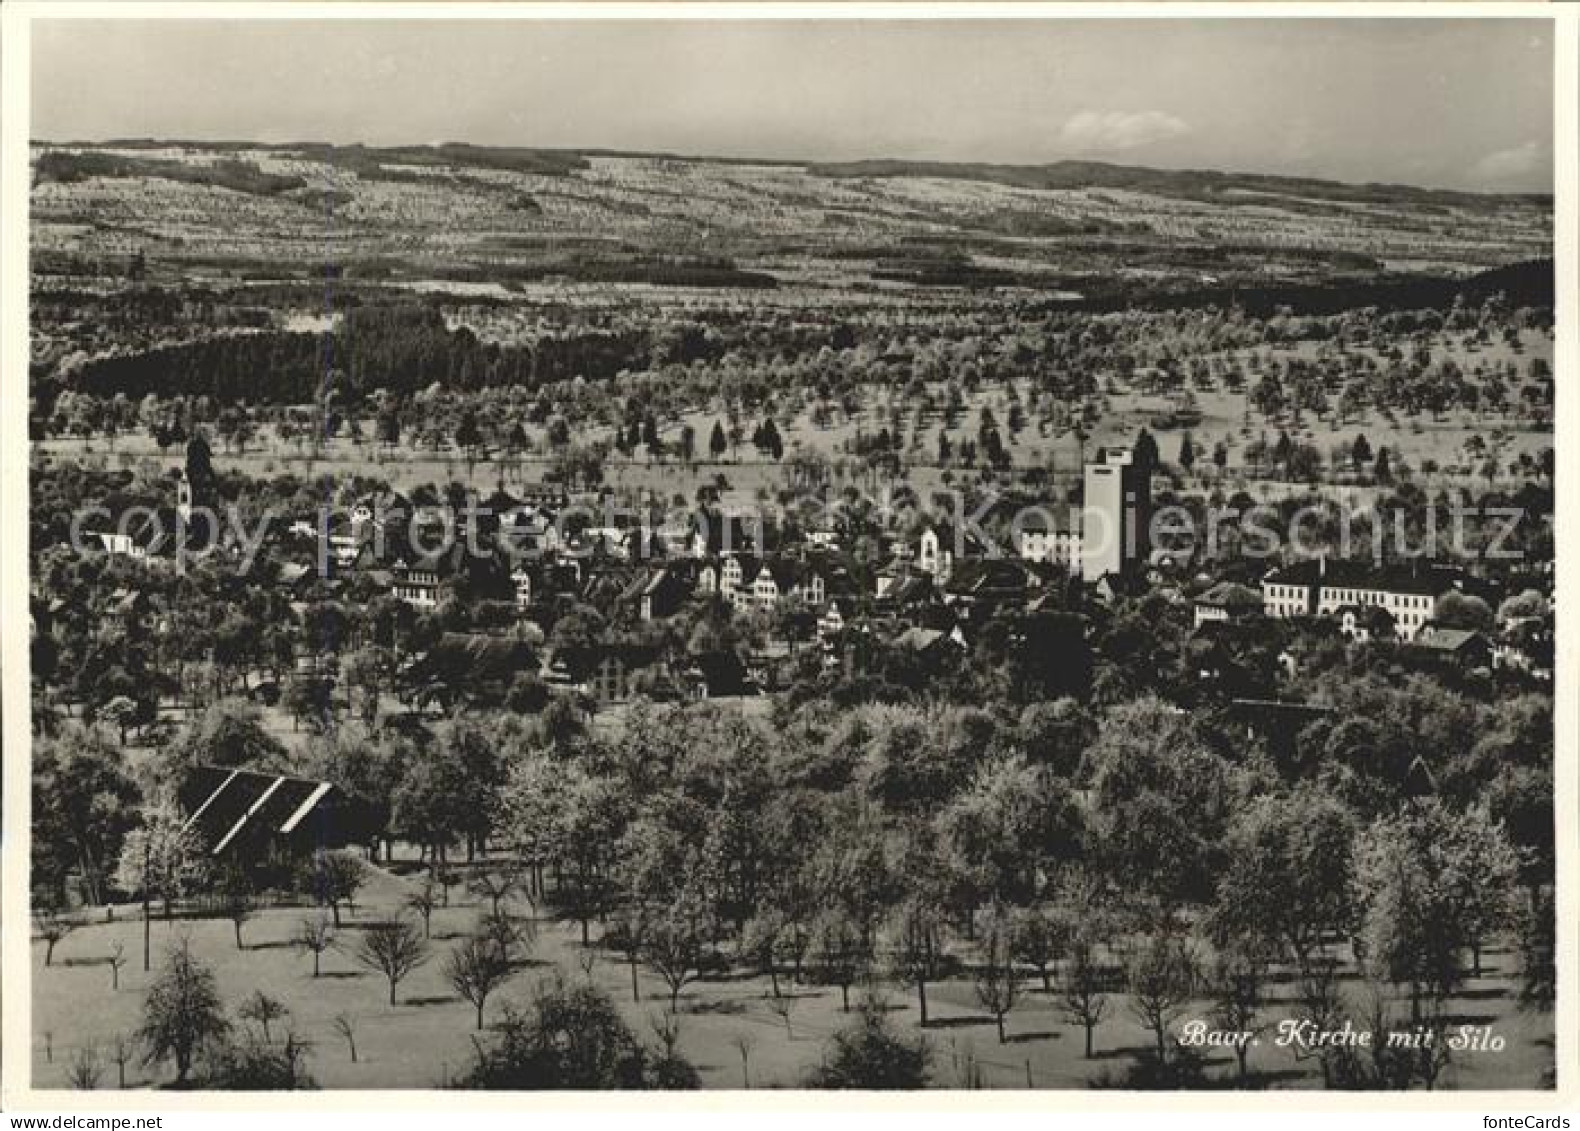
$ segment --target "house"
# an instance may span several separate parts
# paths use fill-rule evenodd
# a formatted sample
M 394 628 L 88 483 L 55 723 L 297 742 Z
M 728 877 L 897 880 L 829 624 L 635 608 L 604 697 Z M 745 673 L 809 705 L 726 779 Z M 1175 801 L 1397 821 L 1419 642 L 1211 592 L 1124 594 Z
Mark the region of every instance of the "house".
M 963 618 L 974 619 L 1005 606 L 1023 606 L 1046 582 L 1043 571 L 1060 572 L 1060 567 L 1041 565 L 1013 559 L 993 559 L 961 563 L 943 585 L 943 600 Z
M 443 559 L 437 556 L 430 556 L 414 562 L 398 561 L 391 568 L 391 595 L 419 610 L 432 610 L 439 605 L 441 582 L 441 572 L 445 570 Z
M 1081 557 L 1081 534 L 1056 521 L 1046 507 L 1036 507 L 1028 510 L 1017 537 L 1017 552 L 1022 560 L 1059 566 L 1069 573 L 1079 572 Z
M 512 572 L 510 576 L 513 588 L 514 603 L 518 612 L 525 612 L 531 607 L 533 596 L 534 583 L 532 573 L 525 566 L 519 565 Z
M 747 573 L 748 567 L 754 577 L 758 566 L 756 559 L 752 558 L 743 559 L 735 554 L 726 557 L 719 563 L 717 577 L 717 592 L 733 601 L 736 593 L 742 590 L 747 581 Z
M 692 591 L 691 586 L 676 568 L 662 567 L 646 571 L 626 593 L 623 600 L 636 606 L 637 614 L 644 621 L 666 618 L 678 612 Z
M 563 548 L 564 542 L 555 512 L 523 504 L 513 511 L 501 517 L 497 537 L 501 547 L 514 556 L 535 556 L 555 553 Z
M 807 548 L 816 551 L 829 552 L 836 551 L 840 548 L 842 537 L 841 531 L 833 525 L 820 525 L 805 530 L 804 539 Z
M 564 488 L 550 484 L 532 484 L 522 488 L 518 496 L 520 505 L 538 511 L 557 512 L 563 510 L 569 505 L 570 499 Z
M 151 607 L 150 598 L 140 590 L 119 587 L 109 595 L 104 612 L 105 617 L 117 621 L 124 630 L 130 632 L 135 630 L 149 614 Z
M 851 625 L 858 614 L 855 599 L 848 597 L 836 597 L 830 600 L 817 622 L 817 633 L 820 639 L 828 640 L 838 635 Z
M 612 609 L 619 605 L 636 584 L 646 576 L 644 572 L 625 566 L 612 566 L 607 564 L 600 568 L 594 567 L 588 568 L 577 598 L 583 603 L 597 609 L 606 610 Z
M 745 603 L 760 609 L 772 609 L 783 601 L 796 600 L 812 605 L 822 605 L 826 595 L 826 582 L 822 572 L 818 567 L 790 559 L 776 558 L 757 562 L 748 579 L 743 573 L 743 584 L 737 595 L 750 591 Z M 743 604 L 738 598 L 737 605 Z
M 951 652 L 963 652 L 966 647 L 965 639 L 959 628 L 947 630 L 914 626 L 903 630 L 891 643 L 895 648 L 923 657 L 935 657 Z
M 1417 657 L 1426 658 L 1468 670 L 1491 669 L 1493 661 L 1492 645 L 1479 631 L 1443 627 L 1428 623 L 1410 641 L 1408 651 Z
M 629 669 L 626 659 L 617 652 L 608 651 L 598 658 L 583 686 L 598 703 L 611 703 L 626 699 L 630 695 Z
M 729 650 L 714 650 L 694 655 L 685 673 L 689 697 L 695 699 L 704 699 L 753 695 L 758 692 L 738 654 Z
M 880 571 L 877 581 L 877 600 L 882 607 L 893 610 L 921 607 L 938 601 L 938 589 L 931 575 L 901 567 L 893 572 Z
M 1264 607 L 1262 597 L 1247 586 L 1225 581 L 1213 586 L 1195 599 L 1193 606 L 1193 627 L 1198 629 L 1204 624 L 1217 621 L 1237 620 L 1260 613 Z
M 1349 604 L 1335 610 L 1341 634 L 1359 644 L 1381 639 L 1394 639 L 1398 630 L 1391 613 L 1381 606 Z
M 144 509 L 125 514 L 114 529 L 83 529 L 83 539 L 97 541 L 101 549 L 109 555 L 141 560 L 171 552 L 175 549 L 179 531 L 186 531 L 186 526 L 173 508 Z

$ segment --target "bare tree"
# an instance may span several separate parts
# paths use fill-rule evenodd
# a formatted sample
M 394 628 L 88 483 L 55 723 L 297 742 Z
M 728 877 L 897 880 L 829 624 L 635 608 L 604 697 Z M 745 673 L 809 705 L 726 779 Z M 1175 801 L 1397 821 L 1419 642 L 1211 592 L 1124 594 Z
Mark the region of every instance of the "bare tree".
M 1266 1026 L 1258 1022 L 1263 1002 L 1263 985 L 1266 975 L 1266 964 L 1260 957 L 1249 954 L 1224 954 L 1219 956 L 1213 971 L 1214 1019 L 1220 1030 L 1238 1036 L 1232 1047 L 1237 1061 L 1238 1077 L 1242 1082 L 1247 1079 L 1249 1043 Z
M 238 1010 L 238 1014 L 242 1019 L 257 1022 L 261 1027 L 265 1044 L 272 1044 L 270 1028 L 271 1022 L 287 1017 L 289 1012 L 283 1002 L 265 993 L 261 990 L 256 990 L 252 996 L 245 1000 Z
M 128 961 L 125 954 L 125 946 L 122 941 L 116 940 L 112 944 L 110 957 L 108 961 L 112 972 L 112 990 L 118 990 L 119 984 L 119 971 Z
M 1197 962 L 1187 944 L 1176 936 L 1163 931 L 1150 936 L 1132 957 L 1127 967 L 1127 981 L 1131 997 L 1130 1008 L 1136 1019 L 1154 1034 L 1159 1065 L 1166 1063 L 1168 1030 L 1195 992 L 1198 979 Z
M 492 914 L 500 914 L 504 903 L 513 894 L 524 891 L 519 875 L 513 869 L 503 869 L 497 872 L 483 871 L 474 876 L 467 887 L 474 894 L 489 901 Z
M 102 1066 L 97 1049 L 90 1045 L 77 1049 L 71 1059 L 68 1070 L 68 1080 L 72 1088 L 79 1090 L 93 1090 L 97 1088 L 102 1074 Z
M 1010 953 L 1018 960 L 1027 963 L 1036 969 L 1041 979 L 1044 993 L 1052 995 L 1052 966 L 1063 954 L 1070 940 L 1065 921 L 1048 910 L 1041 908 L 1028 908 L 1014 915 L 1009 924 Z
M 320 976 L 321 954 L 333 945 L 333 927 L 327 918 L 320 915 L 304 917 L 300 922 L 291 943 L 298 948 L 311 952 L 313 959 L 313 978 Z
M 341 925 L 340 911 L 342 904 L 354 912 L 356 895 L 366 878 L 366 867 L 358 857 L 347 851 L 332 851 L 319 854 L 314 860 L 307 877 L 307 882 L 320 903 L 329 907 L 336 927 Z
M 502 958 L 495 941 L 475 935 L 461 943 L 444 961 L 444 975 L 451 986 L 476 1009 L 476 1029 L 483 1029 L 485 1007 L 488 997 L 512 975 L 509 961 Z
M 449 907 L 449 891 L 459 880 L 457 873 L 451 868 L 438 862 L 431 870 L 432 878 L 440 885 L 441 907 Z
M 503 912 L 488 912 L 481 917 L 474 932 L 475 936 L 491 945 L 494 949 L 500 962 L 508 968 L 525 959 L 536 936 L 535 925 L 529 920 L 518 920 Z
M 677 1054 L 681 1029 L 681 1016 L 673 1011 L 666 1011 L 662 1013 L 649 1013 L 649 1023 L 664 1058 L 672 1058 Z
M 768 1003 L 768 1010 L 780 1018 L 785 1027 L 788 1039 L 795 1040 L 792 1022 L 792 1016 L 799 999 L 795 997 L 784 996 L 770 999 Z
M 975 990 L 978 1002 L 993 1015 L 996 1024 L 999 1043 L 1005 1043 L 1005 1019 L 1019 997 L 1019 980 L 1011 957 L 1007 933 L 996 920 L 984 941 L 984 960 L 976 971 Z
M 399 982 L 429 959 L 428 942 L 422 938 L 413 924 L 403 919 L 370 925 L 364 931 L 355 956 L 358 962 L 372 970 L 383 974 L 389 982 L 389 1005 L 396 1005 L 396 991 Z
M 755 1035 L 747 1031 L 742 1030 L 733 1034 L 730 1039 L 730 1044 L 737 1052 L 741 1060 L 742 1070 L 742 1089 L 750 1089 L 751 1085 L 750 1070 L 750 1057 L 757 1043 Z
M 649 962 L 664 980 L 670 991 L 670 1012 L 678 1012 L 678 998 L 684 987 L 699 976 L 703 953 L 703 942 L 694 916 L 688 907 L 677 905 L 649 925 L 646 935 L 645 952 Z
M 347 1043 L 350 1057 L 352 1063 L 358 1063 L 355 1023 L 352 1018 L 344 1013 L 336 1015 L 332 1022 L 333 1028 Z
M 54 908 L 46 908 L 35 911 L 33 917 L 34 933 L 46 943 L 45 967 L 51 966 L 55 946 L 79 926 L 75 921 Z
M 928 1023 L 926 984 L 941 975 L 943 961 L 942 918 L 935 907 L 920 898 L 907 901 L 899 912 L 894 955 L 895 972 L 899 978 L 916 986 L 918 994 L 921 1026 L 925 1028 Z
M 242 926 L 254 916 L 252 885 L 246 875 L 236 866 L 227 868 L 221 880 L 220 891 L 224 915 L 232 922 L 236 949 L 243 950 Z
M 604 941 L 620 951 L 628 961 L 633 1001 L 638 1003 L 642 1000 L 639 976 L 639 962 L 645 950 L 646 936 L 650 919 L 646 908 L 638 904 L 623 909 L 605 933 Z
M 1094 1030 L 1107 1013 L 1108 1000 L 1105 973 L 1096 961 L 1092 945 L 1083 939 L 1073 943 L 1063 982 L 1062 1008 L 1068 1018 L 1083 1027 L 1085 1035 L 1084 1056 L 1089 1060 L 1093 1055 Z
M 417 890 L 407 897 L 404 903 L 405 908 L 416 913 L 422 919 L 424 939 L 431 938 L 431 916 L 440 905 L 440 898 L 433 879 L 425 879 Z
M 108 1047 L 110 1059 L 117 1067 L 118 1087 L 123 1090 L 127 1087 L 126 1066 L 135 1057 L 137 1049 L 136 1041 L 130 1036 L 124 1033 L 118 1033 L 112 1038 Z
M 872 945 L 858 926 L 841 912 L 829 912 L 818 919 L 813 928 L 812 963 L 815 975 L 825 983 L 837 985 L 841 990 L 842 1012 L 850 1012 L 849 990 L 870 967 L 872 960 Z

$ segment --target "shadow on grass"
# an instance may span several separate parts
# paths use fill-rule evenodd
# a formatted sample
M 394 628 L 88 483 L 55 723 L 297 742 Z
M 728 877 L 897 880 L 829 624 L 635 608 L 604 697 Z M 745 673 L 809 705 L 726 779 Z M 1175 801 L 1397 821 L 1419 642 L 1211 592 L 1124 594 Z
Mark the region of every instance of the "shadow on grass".
M 732 1016 L 746 1013 L 746 1007 L 744 1003 L 734 1000 L 725 1000 L 694 1002 L 690 1003 L 688 1008 L 686 1000 L 683 995 L 682 1004 L 685 1012 L 696 1015 L 715 1015 Z
M 1006 1034 L 1005 1043 L 1010 1044 L 1030 1043 L 1045 1040 L 1059 1040 L 1064 1038 L 1064 1033 L 1057 1031 L 1050 1030 L 1046 1031 L 1022 1032 L 1013 1032 Z
M 964 1016 L 965 1017 L 930 1018 L 924 1027 L 929 1030 L 942 1030 L 972 1027 L 993 1026 L 994 1022 L 991 1016 Z

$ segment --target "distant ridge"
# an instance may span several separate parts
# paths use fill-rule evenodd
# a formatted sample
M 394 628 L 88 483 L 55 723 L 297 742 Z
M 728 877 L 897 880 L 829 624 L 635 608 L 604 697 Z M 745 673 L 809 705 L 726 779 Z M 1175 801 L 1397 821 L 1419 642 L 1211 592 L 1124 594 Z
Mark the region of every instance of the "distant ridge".
M 422 164 L 444 163 L 464 167 L 502 169 L 561 176 L 587 167 L 588 157 L 611 157 L 725 165 L 758 165 L 802 168 L 813 175 L 832 179 L 920 177 L 994 183 L 1029 189 L 1064 190 L 1087 188 L 1126 189 L 1229 206 L 1256 204 L 1258 196 L 1303 197 L 1331 202 L 1475 208 L 1517 203 L 1551 208 L 1551 193 L 1483 193 L 1390 183 L 1354 183 L 1288 175 L 1194 169 L 1175 170 L 1083 160 L 1064 160 L 1036 165 L 897 159 L 869 159 L 839 162 L 812 161 L 792 158 L 692 155 L 592 147 L 576 148 L 486 146 L 460 142 L 382 146 L 315 141 L 267 142 L 236 140 L 198 141 L 174 139 L 133 138 L 98 141 L 54 141 L 35 139 L 33 145 L 88 149 L 152 149 L 179 147 L 226 152 L 248 149 L 302 153 L 333 164 L 366 169 L 383 162 Z
M 1396 203 L 1468 207 L 1514 202 L 1551 206 L 1551 194 L 1486 194 L 1394 184 L 1357 184 L 1293 176 L 1201 170 L 1168 170 L 1091 161 L 1069 160 L 1040 165 L 1019 165 L 896 160 L 886 159 L 833 163 L 815 163 L 805 166 L 813 174 L 833 178 L 924 177 L 988 182 L 1033 189 L 1112 188 L 1203 200 L 1218 204 L 1255 203 L 1255 194 L 1305 197 L 1347 203 Z

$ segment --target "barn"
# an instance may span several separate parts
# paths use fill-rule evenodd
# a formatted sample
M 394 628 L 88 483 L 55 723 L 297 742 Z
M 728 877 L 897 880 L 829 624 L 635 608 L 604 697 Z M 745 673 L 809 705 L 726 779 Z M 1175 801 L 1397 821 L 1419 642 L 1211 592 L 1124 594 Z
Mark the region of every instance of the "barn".
M 289 870 L 321 850 L 372 843 L 379 830 L 369 807 L 329 782 L 237 767 L 198 765 L 187 777 L 179 795 L 182 808 L 188 814 L 186 828 L 195 831 L 211 857 L 234 860 L 246 867 Z

